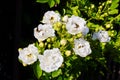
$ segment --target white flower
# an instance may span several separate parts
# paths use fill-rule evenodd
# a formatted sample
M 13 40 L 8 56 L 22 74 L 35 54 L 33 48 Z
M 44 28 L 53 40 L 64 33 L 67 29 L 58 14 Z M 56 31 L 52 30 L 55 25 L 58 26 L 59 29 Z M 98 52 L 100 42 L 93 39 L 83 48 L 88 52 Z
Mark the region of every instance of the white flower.
M 109 42 L 111 38 L 109 36 L 107 31 L 101 31 L 100 29 L 100 31 L 96 33 L 97 32 L 94 33 L 92 38 L 93 40 L 97 39 L 101 42 Z
M 48 73 L 53 71 L 58 70 L 58 68 L 62 65 L 63 59 L 63 58 L 59 49 L 58 48 L 54 48 L 52 49 L 48 49 L 44 51 L 43 55 L 38 55 L 38 58 L 40 62 L 40 66 L 43 71 L 48 72 Z
M 55 36 L 55 32 L 51 25 L 49 24 L 43 24 L 45 25 L 39 24 L 37 28 L 34 28 L 34 35 L 37 40 L 38 38 L 38 41 L 43 41 L 49 37 Z
M 86 27 L 85 24 L 86 26 L 86 21 L 84 19 L 77 16 L 72 15 L 71 18 L 68 18 L 68 22 L 66 24 L 66 29 L 67 29 L 69 33 L 74 35 L 79 33 L 83 33 L 81 34 L 85 35 L 89 32 L 89 28 Z
M 39 53 L 37 47 L 34 46 L 34 44 L 30 44 L 28 47 L 21 49 L 17 50 L 19 51 L 19 57 L 18 55 L 19 60 L 21 60 L 23 64 L 24 66 L 24 64 L 28 65 L 33 64 L 36 60 L 37 62 L 37 58 Z
M 88 41 L 84 41 L 86 40 L 79 38 L 81 39 L 78 39 L 74 40 L 74 48 L 73 49 L 75 53 L 76 54 L 82 57 L 85 57 L 91 53 L 91 49 Z
M 53 11 L 48 11 L 44 14 L 42 22 L 45 23 L 50 24 L 54 24 L 56 22 L 60 21 L 60 14 Z

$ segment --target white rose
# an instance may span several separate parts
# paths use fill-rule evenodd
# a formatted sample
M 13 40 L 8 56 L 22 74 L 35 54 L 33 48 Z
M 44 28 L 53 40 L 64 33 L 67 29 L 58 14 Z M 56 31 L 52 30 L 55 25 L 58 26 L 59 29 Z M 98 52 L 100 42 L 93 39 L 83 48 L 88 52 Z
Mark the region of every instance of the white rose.
M 98 31 L 100 32 L 94 33 L 92 38 L 93 40 L 97 39 L 101 42 L 109 42 L 111 38 L 109 36 L 107 31 L 100 31 L 102 30 Z
M 28 65 L 33 64 L 36 60 L 37 62 L 37 58 L 39 53 L 37 47 L 34 46 L 34 44 L 30 44 L 28 47 L 21 49 L 17 50 L 19 51 L 19 57 L 18 55 L 19 60 L 21 60 L 24 66 L 25 64 Z
M 62 57 L 61 53 L 58 48 L 54 48 L 52 49 L 48 49 L 44 51 L 43 55 L 39 55 L 38 58 L 40 62 L 40 66 L 43 71 L 48 72 L 48 73 L 53 71 L 58 70 L 58 68 L 62 65 L 63 61 L 63 57 Z
M 66 24 L 66 29 L 67 29 L 69 33 L 74 35 L 79 33 L 83 33 L 81 34 L 86 35 L 89 31 L 89 29 L 84 25 L 86 25 L 86 21 L 84 19 L 77 16 L 72 15 L 71 18 L 68 18 L 68 22 Z
M 86 40 L 79 38 L 81 39 L 78 39 L 74 40 L 74 48 L 73 49 L 75 53 L 76 54 L 82 57 L 85 57 L 91 53 L 91 49 L 88 41 L 84 41 Z
M 38 38 L 38 41 L 43 41 L 49 37 L 55 36 L 55 32 L 53 28 L 52 29 L 52 25 L 48 24 L 43 24 L 45 25 L 39 24 L 37 28 L 34 28 L 34 36 L 37 40 Z
M 56 22 L 60 21 L 60 14 L 53 11 L 48 11 L 44 14 L 42 22 L 45 23 L 50 24 L 54 24 Z

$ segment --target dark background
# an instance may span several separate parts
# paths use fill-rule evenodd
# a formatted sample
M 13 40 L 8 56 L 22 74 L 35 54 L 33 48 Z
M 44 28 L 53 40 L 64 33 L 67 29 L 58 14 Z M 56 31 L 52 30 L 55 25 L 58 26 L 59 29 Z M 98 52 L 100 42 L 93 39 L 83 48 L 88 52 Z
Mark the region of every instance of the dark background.
M 35 0 L 4 0 L 0 1 L 0 38 L 1 42 L 0 46 L 0 80 L 30 80 L 30 78 L 33 78 L 32 71 L 28 68 L 30 67 L 23 67 L 21 63 L 19 63 L 18 58 L 18 48 L 22 48 L 26 46 L 34 41 L 35 41 L 35 39 L 33 35 L 33 28 L 37 26 L 42 18 L 43 14 L 48 10 L 50 10 L 48 5 L 46 4 L 40 4 L 35 2 Z M 120 70 L 120 65 L 110 60 L 109 61 L 108 66 L 111 72 L 112 73 L 106 72 L 106 78 L 103 79 L 107 80 L 120 80 L 120 73 L 118 73 Z M 86 72 L 84 73 L 83 73 L 80 80 L 84 80 L 86 76 L 90 77 L 88 73 Z M 100 76 L 98 80 L 103 80 L 102 76 L 101 78 Z M 94 75 L 91 76 L 94 77 Z M 90 80 L 93 78 L 89 79 Z
M 18 48 L 22 48 L 29 44 L 30 43 L 35 40 L 33 36 L 33 28 L 37 26 L 41 18 L 41 14 L 42 16 L 46 10 L 47 11 L 48 7 L 49 9 L 48 5 L 44 4 L 46 5 L 40 4 L 35 2 L 35 0 L 3 0 L 1 1 L 0 2 L 0 29 L 0 37 L 1 41 L 0 48 L 0 80 L 27 80 L 32 77 L 32 75 L 29 69 L 29 67 L 23 67 L 21 63 L 19 63 L 18 58 Z

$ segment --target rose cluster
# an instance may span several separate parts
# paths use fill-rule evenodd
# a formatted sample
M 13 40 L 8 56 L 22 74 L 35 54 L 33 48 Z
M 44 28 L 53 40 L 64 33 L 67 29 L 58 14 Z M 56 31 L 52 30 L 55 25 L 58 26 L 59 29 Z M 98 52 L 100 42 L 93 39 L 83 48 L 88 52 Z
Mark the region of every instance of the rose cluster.
M 51 11 L 47 11 L 44 15 L 43 17 L 42 24 L 40 24 L 36 27 L 34 29 L 34 36 L 40 44 L 41 45 L 43 46 L 44 42 L 45 44 L 48 39 L 49 42 L 49 38 L 53 38 L 56 37 L 58 41 L 58 45 L 62 45 L 63 49 L 65 49 L 66 50 L 61 50 L 60 46 L 58 47 L 53 46 L 48 49 L 49 48 L 45 48 L 43 52 L 44 53 L 39 52 L 39 48 L 34 45 L 36 44 L 29 44 L 28 47 L 21 49 L 17 50 L 19 51 L 19 55 L 18 57 L 20 61 L 21 61 L 24 66 L 33 64 L 35 62 L 38 60 L 40 63 L 40 68 L 44 71 L 49 73 L 50 72 L 57 70 L 61 67 L 64 61 L 64 53 L 68 56 L 72 54 L 73 55 L 78 55 L 81 57 L 85 57 L 92 53 L 92 52 L 89 41 L 83 38 L 89 33 L 89 29 L 86 25 L 86 21 L 82 18 L 74 15 L 70 16 L 66 15 L 62 17 L 61 16 L 58 12 Z M 101 42 L 109 42 L 110 40 L 110 38 L 107 31 L 103 31 L 101 30 L 97 32 L 94 32 L 92 36 L 92 40 L 96 40 L 97 39 Z M 66 48 L 66 46 L 72 46 L 71 50 Z M 54 45 L 54 40 L 53 43 Z M 68 44 L 70 43 L 71 45 Z

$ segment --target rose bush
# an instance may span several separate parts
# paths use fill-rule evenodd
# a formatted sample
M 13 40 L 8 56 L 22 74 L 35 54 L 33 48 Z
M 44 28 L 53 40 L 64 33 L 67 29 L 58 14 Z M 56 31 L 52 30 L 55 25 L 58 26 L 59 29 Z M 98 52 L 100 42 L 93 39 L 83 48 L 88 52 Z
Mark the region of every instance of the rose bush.
M 117 10 L 119 0 L 107 0 L 96 5 L 90 2 L 90 0 L 73 0 L 69 1 L 65 1 L 67 5 L 63 6 L 62 5 L 63 11 L 55 10 L 57 11 L 50 10 L 46 12 L 43 16 L 43 18 L 40 22 L 37 27 L 35 27 L 33 31 L 36 42 L 29 44 L 29 46 L 25 48 L 17 50 L 19 51 L 19 55 L 18 57 L 21 63 L 25 66 L 33 66 L 34 75 L 36 76 L 38 80 L 77 80 L 83 72 L 88 70 L 90 66 L 91 69 L 92 67 L 95 72 L 99 66 L 99 64 L 104 68 L 107 70 L 107 57 L 112 57 L 113 60 L 119 63 L 120 57 L 120 31 L 115 28 L 119 28 L 116 25 L 120 26 L 119 22 L 120 20 L 120 15 L 118 12 L 118 8 Z M 37 0 L 37 2 L 47 3 L 48 2 L 50 6 L 51 7 L 53 7 L 57 5 L 51 3 L 51 6 L 49 0 Z M 98 73 L 104 76 L 104 73 L 101 69 Z M 109 50 L 114 50 L 110 53 Z M 55 2 L 59 4 L 61 3 L 59 2 Z M 56 0 L 54 1 L 58 1 L 60 0 Z M 51 0 L 52 3 L 53 0 Z M 116 52 L 118 53 L 113 53 Z

